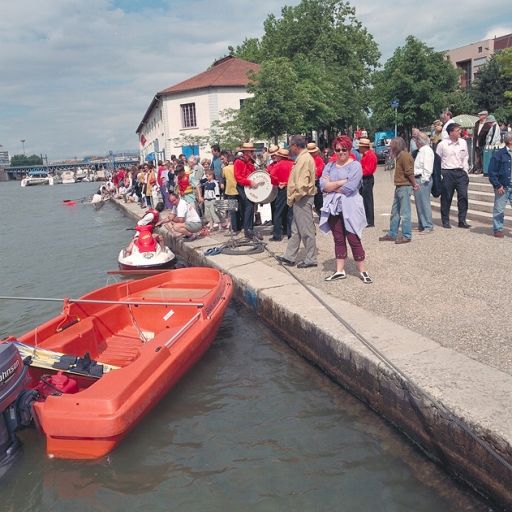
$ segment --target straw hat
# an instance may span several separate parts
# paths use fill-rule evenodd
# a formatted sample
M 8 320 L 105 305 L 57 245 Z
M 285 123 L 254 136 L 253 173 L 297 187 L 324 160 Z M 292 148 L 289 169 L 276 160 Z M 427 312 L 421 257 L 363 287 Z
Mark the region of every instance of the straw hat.
M 276 156 L 280 156 L 278 157 L 289 159 L 289 150 L 281 148 L 277 150 Z
M 319 151 L 319 149 L 316 144 L 317 143 L 311 142 L 307 144 L 306 148 L 309 153 L 314 153 L 318 151 Z
M 271 145 L 268 151 L 269 156 L 270 155 L 273 155 L 278 152 L 279 148 L 279 146 L 275 145 Z
M 369 139 L 365 138 L 361 138 L 360 140 L 359 138 L 359 147 L 361 147 L 361 146 L 370 148 L 371 146 L 371 142 Z
M 255 147 L 254 147 L 253 143 L 243 143 L 241 147 L 240 148 L 241 151 L 255 151 Z

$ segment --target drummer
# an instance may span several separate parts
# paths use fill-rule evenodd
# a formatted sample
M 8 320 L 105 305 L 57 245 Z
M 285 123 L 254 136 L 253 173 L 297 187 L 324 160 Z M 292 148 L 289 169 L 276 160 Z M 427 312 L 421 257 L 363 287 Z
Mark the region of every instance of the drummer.
M 255 171 L 255 146 L 251 143 L 243 143 L 239 149 L 242 155 L 234 160 L 234 174 L 237 184 L 237 190 L 239 195 L 241 207 L 241 213 L 244 233 L 245 237 L 252 239 L 255 235 L 254 230 L 254 203 L 247 198 L 245 191 L 245 186 L 253 187 L 257 184 L 248 177 Z
M 275 208 L 273 234 L 269 241 L 282 241 L 282 232 L 285 231 L 289 239 L 291 235 L 292 213 L 292 209 L 287 206 L 287 186 L 289 177 L 293 166 L 293 162 L 290 158 L 288 149 L 278 149 L 275 155 L 276 163 L 270 168 L 270 175 L 272 184 L 278 187 L 278 192 L 275 201 Z

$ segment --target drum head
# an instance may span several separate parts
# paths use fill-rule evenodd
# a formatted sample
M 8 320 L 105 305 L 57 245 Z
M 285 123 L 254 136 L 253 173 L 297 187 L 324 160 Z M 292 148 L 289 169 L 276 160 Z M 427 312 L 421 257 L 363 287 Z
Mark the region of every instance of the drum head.
M 248 177 L 248 179 L 256 183 L 256 187 L 244 187 L 247 198 L 254 203 L 261 204 L 265 204 L 273 201 L 277 194 L 277 188 L 271 182 L 270 175 L 265 171 L 258 171 L 251 173 Z

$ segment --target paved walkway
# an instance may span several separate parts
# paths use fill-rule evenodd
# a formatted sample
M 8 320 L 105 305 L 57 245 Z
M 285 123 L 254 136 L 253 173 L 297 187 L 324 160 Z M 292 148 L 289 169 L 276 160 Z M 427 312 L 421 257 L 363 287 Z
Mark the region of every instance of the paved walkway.
M 374 279 L 373 285 L 365 285 L 357 278 L 358 274 L 350 253 L 346 266 L 348 276 L 346 280 L 328 283 L 323 278 L 335 269 L 332 235 L 317 234 L 319 268 L 291 270 L 299 277 L 331 294 L 399 324 L 480 362 L 512 374 L 512 335 L 508 328 L 508 321 L 512 316 L 512 238 L 509 231 L 502 240 L 493 238 L 491 226 L 473 222 L 470 230 L 458 229 L 454 218 L 451 231 L 440 227 L 439 212 L 434 212 L 436 227 L 432 234 L 423 236 L 413 234 L 413 243 L 402 245 L 377 241 L 389 226 L 389 216 L 394 188 L 391 173 L 379 166 L 374 190 L 376 227 L 365 229 L 363 242 L 367 255 L 368 270 Z M 278 254 L 284 253 L 286 241 L 269 243 L 269 247 Z M 278 268 L 277 263 L 266 253 L 255 257 L 267 264 Z M 259 228 L 263 234 L 271 235 L 271 228 Z M 217 236 L 223 243 L 226 237 Z
M 445 230 L 440 225 L 440 213 L 434 212 L 436 227 L 432 234 L 421 236 L 414 232 L 412 243 L 403 245 L 377 241 L 389 226 L 389 217 L 394 189 L 391 172 L 379 168 L 374 189 L 376 227 L 366 229 L 363 238 L 369 272 L 374 279 L 373 285 L 365 285 L 357 278 L 358 274 L 350 253 L 345 267 L 349 275 L 346 280 L 330 283 L 323 280 L 335 267 L 333 243 L 331 235 L 318 234 L 319 267 L 310 269 L 293 269 L 294 273 L 309 283 L 378 315 L 382 316 L 481 362 L 512 374 L 512 331 L 508 329 L 512 313 L 512 238 L 509 231 L 502 240 L 493 238 L 491 226 L 473 222 L 470 231 L 456 228 L 456 218 L 452 220 L 452 230 Z M 279 254 L 285 249 L 286 241 L 271 243 L 270 247 Z M 268 265 L 277 265 L 271 258 L 265 258 Z M 417 220 L 413 205 L 413 221 Z

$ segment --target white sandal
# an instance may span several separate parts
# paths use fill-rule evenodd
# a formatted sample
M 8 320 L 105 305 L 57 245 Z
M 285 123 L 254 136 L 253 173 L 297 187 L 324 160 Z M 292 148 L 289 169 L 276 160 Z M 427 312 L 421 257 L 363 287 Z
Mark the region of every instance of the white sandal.
M 340 272 L 337 271 L 332 274 L 324 279 L 326 281 L 334 281 L 344 279 L 347 277 L 346 273 L 344 270 Z
M 360 278 L 363 282 L 365 284 L 369 284 L 373 283 L 373 281 L 372 279 L 366 271 L 364 272 L 360 272 Z

